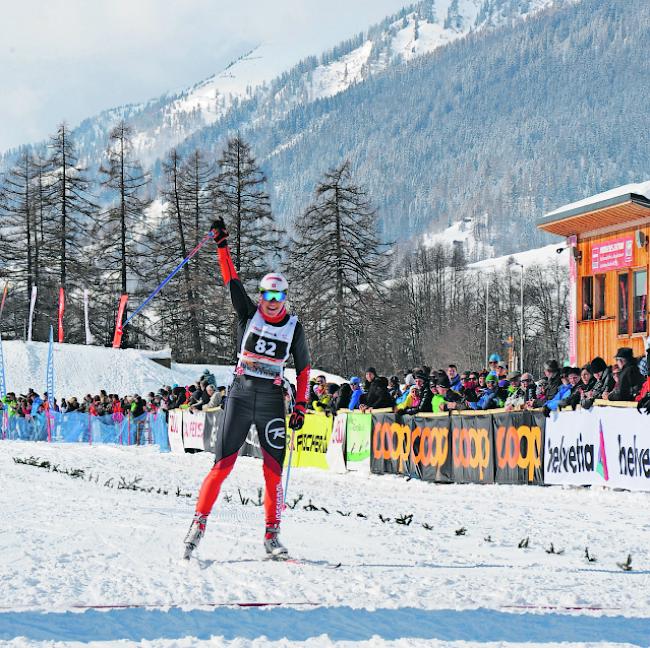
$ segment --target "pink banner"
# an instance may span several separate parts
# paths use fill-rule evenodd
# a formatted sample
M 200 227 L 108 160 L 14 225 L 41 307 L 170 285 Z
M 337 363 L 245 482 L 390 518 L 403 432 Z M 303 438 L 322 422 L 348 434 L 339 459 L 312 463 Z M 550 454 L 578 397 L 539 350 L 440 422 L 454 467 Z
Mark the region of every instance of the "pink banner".
M 58 325 L 58 339 L 59 343 L 64 343 L 64 320 L 65 300 L 65 296 L 64 289 L 65 288 L 61 287 L 59 293 Z
M 122 322 L 128 298 L 128 294 L 123 294 L 120 299 L 116 321 L 116 326 L 113 343 L 113 348 L 120 348 L 123 334 L 123 326 Z
M 569 361 L 572 366 L 577 366 L 577 264 L 573 252 L 573 248 L 577 247 L 577 236 L 574 235 L 567 238 L 567 246 L 570 252 L 569 261 Z
M 632 265 L 633 261 L 633 248 L 634 244 L 633 237 L 626 237 L 624 238 L 616 239 L 593 245 L 591 256 L 591 266 L 592 272 L 600 272 L 628 267 Z

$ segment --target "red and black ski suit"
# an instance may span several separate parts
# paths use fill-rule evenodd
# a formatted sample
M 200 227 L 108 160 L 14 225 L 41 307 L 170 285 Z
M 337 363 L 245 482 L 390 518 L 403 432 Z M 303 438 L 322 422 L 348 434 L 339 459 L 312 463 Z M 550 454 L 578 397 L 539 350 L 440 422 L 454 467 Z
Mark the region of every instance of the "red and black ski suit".
M 251 425 L 255 423 L 263 457 L 263 470 L 266 488 L 264 503 L 267 527 L 277 527 L 280 521 L 283 499 L 281 479 L 285 453 L 286 431 L 285 404 L 282 386 L 270 379 L 248 376 L 240 370 L 240 363 L 226 400 L 223 423 L 217 438 L 214 466 L 203 481 L 196 507 L 196 514 L 209 515 L 217 498 L 222 484 L 233 468 L 239 450 L 244 443 Z M 228 247 L 218 247 L 218 253 L 221 271 L 225 284 L 230 288 L 232 302 L 238 318 L 237 335 L 237 348 L 241 349 L 243 339 L 258 309 L 246 292 L 237 275 Z M 307 401 L 310 366 L 309 350 L 302 325 L 296 321 L 289 352 L 293 356 L 297 377 L 297 401 Z M 274 320 L 264 317 L 265 326 L 282 327 L 288 323 L 290 317 L 284 307 Z

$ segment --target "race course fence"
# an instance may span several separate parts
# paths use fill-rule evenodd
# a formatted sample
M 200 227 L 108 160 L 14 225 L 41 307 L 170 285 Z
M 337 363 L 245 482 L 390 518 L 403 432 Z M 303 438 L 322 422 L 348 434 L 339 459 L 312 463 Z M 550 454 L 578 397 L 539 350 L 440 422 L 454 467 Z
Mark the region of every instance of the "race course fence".
M 589 410 L 553 412 L 548 419 L 539 411 L 490 411 L 400 416 L 386 410 L 369 413 L 341 412 L 334 417 L 321 414 L 307 414 L 303 428 L 295 433 L 292 466 L 318 468 L 338 472 L 353 470 L 384 474 L 402 475 L 434 483 L 455 483 L 602 486 L 650 492 L 650 420 L 631 407 L 596 406 Z M 33 417 L 3 417 L 2 438 L 13 439 L 132 445 L 158 445 L 162 451 L 177 453 L 204 451 L 214 452 L 219 442 L 224 413 L 221 409 L 199 412 L 179 409 L 168 412 L 168 421 L 162 412 L 118 419 L 111 415 L 99 416 L 76 412 L 68 413 L 39 414 Z M 252 427 L 239 454 L 262 457 L 256 430 Z M 287 445 L 291 440 L 291 433 L 285 437 Z
M 65 413 L 56 412 L 42 412 L 29 417 L 9 416 L 3 411 L 2 422 L 2 439 L 19 440 L 94 443 L 106 443 L 124 445 L 159 445 L 162 451 L 169 450 L 166 418 L 162 412 L 144 414 L 138 417 L 121 415 L 115 416 L 110 414 L 98 416 L 77 411 Z

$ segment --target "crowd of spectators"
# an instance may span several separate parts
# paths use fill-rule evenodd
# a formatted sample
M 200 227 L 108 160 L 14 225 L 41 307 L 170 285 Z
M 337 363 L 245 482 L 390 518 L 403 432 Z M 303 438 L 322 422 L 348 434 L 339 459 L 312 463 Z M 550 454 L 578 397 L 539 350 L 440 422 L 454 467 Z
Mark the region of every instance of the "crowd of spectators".
M 566 407 L 591 409 L 595 400 L 637 401 L 645 407 L 650 406 L 650 380 L 647 376 L 648 358 L 635 359 L 631 348 L 622 347 L 618 351 L 611 366 L 600 356 L 582 367 L 560 366 L 556 360 L 547 360 L 542 376 L 536 379 L 530 372 L 509 371 L 506 364 L 496 353 L 489 356 L 489 367 L 481 370 L 459 372 L 456 365 L 451 364 L 445 369 L 434 370 L 423 365 L 404 372 L 403 376 L 382 377 L 373 366 L 367 368 L 364 381 L 357 375 L 340 384 L 327 381 L 326 376 L 319 375 L 311 381 L 308 409 L 333 415 L 340 409 L 366 411 L 391 408 L 398 415 L 450 411 L 503 409 L 507 411 L 531 409 L 541 409 L 547 416 L 553 411 Z M 207 368 L 194 384 L 187 386 L 165 386 L 144 396 L 137 394 L 121 396 L 101 390 L 98 394 L 54 400 L 54 409 L 62 413 L 78 411 L 96 416 L 109 415 L 117 422 L 129 415 L 135 420 L 146 413 L 165 412 L 179 408 L 195 412 L 222 406 L 226 397 L 226 387 L 217 385 L 214 376 Z M 0 401 L 0 410 L 10 417 L 33 417 L 49 408 L 47 391 L 41 396 L 30 388 L 26 394 L 7 393 Z M 293 395 L 287 392 L 287 401 Z
M 136 419 L 147 413 L 155 413 L 180 408 L 195 411 L 217 407 L 222 404 L 226 390 L 225 386 L 217 386 L 214 376 L 207 368 L 194 384 L 187 386 L 174 385 L 161 387 L 157 392 L 150 392 L 143 397 L 137 393 L 125 396 L 110 394 L 103 390 L 94 395 L 88 394 L 81 398 L 74 396 L 54 400 L 53 409 L 61 413 L 72 412 L 88 413 L 94 416 L 111 415 L 114 421 L 118 422 L 128 415 Z M 34 417 L 49 408 L 47 391 L 40 395 L 31 388 L 25 394 L 7 393 L 0 401 L 0 408 L 7 416 L 27 418 Z
M 561 366 L 555 359 L 548 360 L 544 365 L 543 375 L 536 378 L 529 372 L 509 371 L 505 362 L 496 354 L 489 356 L 489 367 L 480 370 L 459 372 L 458 367 L 452 363 L 445 369 L 433 370 L 427 366 L 420 366 L 403 373 L 402 380 L 397 374 L 388 378 L 379 375 L 374 367 L 367 367 L 364 380 L 355 375 L 342 384 L 328 383 L 323 374 L 311 382 L 309 405 L 310 410 L 334 414 L 341 409 L 366 411 L 384 408 L 393 409 L 397 415 L 466 410 L 485 410 L 502 409 L 506 411 L 533 409 L 541 409 L 547 417 L 551 412 L 566 407 L 591 409 L 596 399 L 615 401 L 634 401 L 650 405 L 650 381 L 647 377 L 648 357 L 636 359 L 631 348 L 623 347 L 618 350 L 610 366 L 601 356 L 581 367 Z

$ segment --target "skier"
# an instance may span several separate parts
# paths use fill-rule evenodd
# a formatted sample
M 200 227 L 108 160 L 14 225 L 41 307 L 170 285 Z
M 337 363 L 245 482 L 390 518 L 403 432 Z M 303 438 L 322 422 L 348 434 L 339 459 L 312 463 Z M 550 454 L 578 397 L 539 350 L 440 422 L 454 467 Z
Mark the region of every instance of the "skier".
M 237 346 L 239 350 L 235 376 L 226 401 L 223 422 L 215 452 L 215 464 L 203 481 L 196 504 L 194 517 L 185 540 L 185 559 L 189 559 L 205 532 L 207 519 L 218 496 L 221 486 L 233 468 L 239 450 L 244 443 L 251 425 L 255 423 L 263 456 L 263 471 L 266 488 L 264 503 L 266 524 L 264 544 L 267 555 L 273 559 L 285 559 L 289 554 L 278 538 L 283 498 L 281 479 L 285 452 L 286 427 L 284 398 L 282 384 L 284 367 L 290 355 L 293 356 L 297 378 L 297 398 L 288 424 L 295 431 L 303 427 L 309 386 L 310 359 L 308 347 L 303 328 L 296 316 L 289 315 L 285 308 L 288 284 L 281 274 L 273 273 L 265 275 L 259 285 L 259 300 L 257 305 L 250 299 L 236 273 L 227 243 L 228 233 L 222 218 L 212 225 L 223 281 L 230 289 L 232 303 L 237 315 Z

